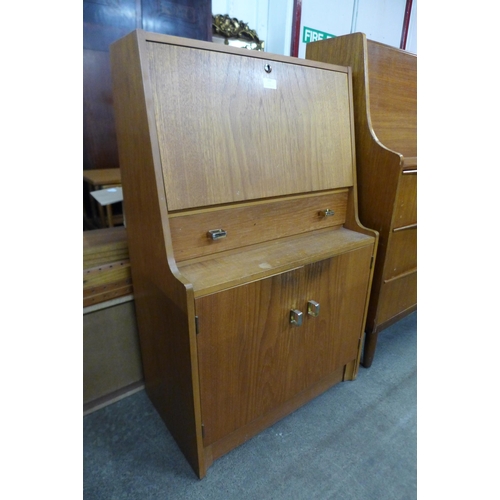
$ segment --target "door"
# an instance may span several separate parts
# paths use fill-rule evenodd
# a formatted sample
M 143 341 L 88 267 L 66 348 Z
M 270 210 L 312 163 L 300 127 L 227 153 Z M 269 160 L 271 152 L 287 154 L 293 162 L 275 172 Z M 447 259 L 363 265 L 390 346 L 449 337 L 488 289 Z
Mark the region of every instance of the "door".
M 372 251 L 370 246 L 258 281 L 196 299 L 196 311 L 199 326 L 198 351 L 202 415 L 205 431 L 204 445 L 209 445 L 233 431 L 270 411 L 357 357 L 369 276 L 369 263 Z M 290 311 L 295 309 L 302 312 L 302 325 L 294 326 L 290 321 Z M 319 316 L 308 315 L 307 304 L 310 299 L 319 304 Z
M 155 108 L 158 139 L 169 211 L 352 186 L 352 155 L 351 118 L 349 103 L 349 80 L 347 71 L 332 67 L 328 69 L 311 67 L 309 62 L 295 60 L 294 64 L 254 56 L 249 50 L 245 56 L 184 46 L 149 43 L 149 52 L 153 103 Z

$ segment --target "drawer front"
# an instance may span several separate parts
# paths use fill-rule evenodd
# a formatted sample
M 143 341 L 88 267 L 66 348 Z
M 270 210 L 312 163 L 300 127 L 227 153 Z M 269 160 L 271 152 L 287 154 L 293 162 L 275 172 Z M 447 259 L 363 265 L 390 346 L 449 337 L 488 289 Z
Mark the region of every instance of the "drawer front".
M 175 257 L 178 262 L 231 249 L 238 248 L 280 238 L 343 224 L 345 221 L 348 192 L 346 191 L 283 200 L 235 206 L 196 213 L 175 214 L 170 216 L 170 227 Z M 222 228 L 227 234 L 224 238 L 213 240 L 208 235 L 208 231 Z M 332 211 L 333 215 L 324 216 L 319 213 L 327 209 Z
M 417 265 L 417 228 L 412 228 L 399 231 L 392 233 L 389 240 L 388 249 L 385 260 L 384 277 L 385 280 L 394 278 L 400 275 L 416 269 Z
M 393 227 L 397 228 L 415 224 L 417 223 L 417 177 L 416 170 L 411 171 L 415 173 L 402 173 L 400 178 L 399 187 L 394 213 Z
M 380 296 L 376 321 L 377 325 L 383 324 L 398 314 L 417 304 L 417 272 L 415 272 L 383 284 L 380 292 Z

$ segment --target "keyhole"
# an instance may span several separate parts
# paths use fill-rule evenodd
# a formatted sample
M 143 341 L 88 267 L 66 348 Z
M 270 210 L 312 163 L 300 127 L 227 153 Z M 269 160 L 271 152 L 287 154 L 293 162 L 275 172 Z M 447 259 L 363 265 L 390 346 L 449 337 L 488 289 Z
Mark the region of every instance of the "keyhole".
M 266 64 L 264 68 L 266 72 L 267 73 L 271 73 L 272 69 L 270 65 L 268 64 Z

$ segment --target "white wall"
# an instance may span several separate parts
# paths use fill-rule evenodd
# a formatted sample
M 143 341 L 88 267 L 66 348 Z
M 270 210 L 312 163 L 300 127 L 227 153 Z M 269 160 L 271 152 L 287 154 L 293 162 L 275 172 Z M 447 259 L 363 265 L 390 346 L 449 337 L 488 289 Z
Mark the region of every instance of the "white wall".
M 306 43 L 302 42 L 304 26 L 338 36 L 355 32 L 362 32 L 366 34 L 367 38 L 399 48 L 400 44 L 406 4 L 406 0 L 302 0 L 302 16 L 299 51 L 299 57 L 305 57 Z M 414 0 L 412 10 L 416 10 L 416 0 Z M 414 35 L 415 41 L 414 45 L 416 51 L 416 29 Z
M 355 4 L 355 0 L 303 0 L 302 7 L 300 39 L 298 56 L 304 58 L 305 56 L 306 45 L 303 41 L 304 27 L 310 28 L 337 36 L 343 34 L 350 33 L 353 14 L 353 8 Z
M 303 40 L 304 27 L 310 28 L 337 36 L 354 32 L 364 32 L 369 39 L 381 42 L 399 48 L 401 39 L 406 0 L 302 0 L 302 8 L 299 53 L 299 57 L 305 57 L 305 44 Z M 265 41 L 265 52 L 290 55 L 293 4 L 293 0 L 212 0 L 212 14 L 228 14 L 248 24 L 250 28 L 256 30 L 260 39 Z M 416 53 L 417 43 L 417 24 L 416 20 L 417 0 L 413 0 L 412 13 L 408 35 L 407 50 Z
M 399 48 L 400 44 L 406 4 L 406 0 L 359 0 L 358 15 L 353 31 L 365 33 L 368 39 L 376 41 Z
M 267 52 L 285 55 L 290 55 L 291 40 L 291 36 L 293 20 L 293 0 L 269 0 L 269 6 L 268 17 L 269 21 L 268 32 L 268 37 L 265 44 L 265 50 Z

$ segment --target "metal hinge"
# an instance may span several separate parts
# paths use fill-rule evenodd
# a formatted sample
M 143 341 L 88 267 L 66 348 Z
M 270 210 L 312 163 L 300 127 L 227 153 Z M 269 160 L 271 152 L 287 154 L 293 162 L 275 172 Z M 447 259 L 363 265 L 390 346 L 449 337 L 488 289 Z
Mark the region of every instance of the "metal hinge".
M 196 334 L 199 334 L 199 325 L 198 316 L 195 316 L 195 328 Z

